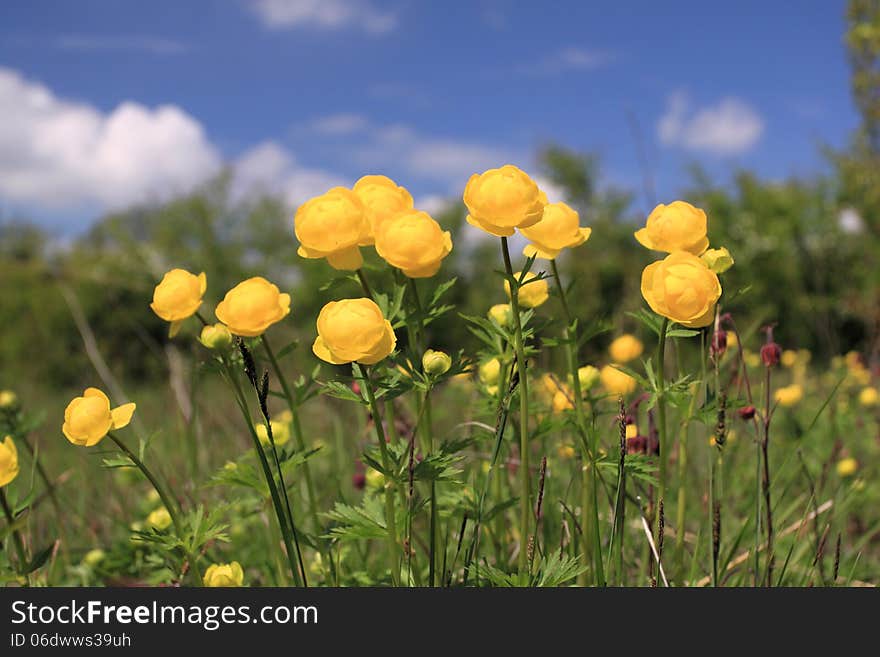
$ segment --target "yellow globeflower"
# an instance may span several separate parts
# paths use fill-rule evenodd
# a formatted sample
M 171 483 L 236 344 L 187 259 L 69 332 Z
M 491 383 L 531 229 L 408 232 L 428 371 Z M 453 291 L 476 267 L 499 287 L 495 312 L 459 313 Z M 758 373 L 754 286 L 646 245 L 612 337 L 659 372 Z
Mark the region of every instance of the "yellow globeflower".
M 484 385 L 491 386 L 497 384 L 500 376 L 501 364 L 497 358 L 493 358 L 479 365 L 478 372 L 479 379 Z
M 542 220 L 530 227 L 521 228 L 521 233 L 532 242 L 523 249 L 524 256 L 530 257 L 534 255 L 539 258 L 554 260 L 564 248 L 573 248 L 581 245 L 587 241 L 591 234 L 591 227 L 579 227 L 579 214 L 564 202 L 546 204 L 543 211 Z
M 242 567 L 236 560 L 228 564 L 213 564 L 206 570 L 203 578 L 203 582 L 206 587 L 241 587 L 243 584 L 244 575 Z
M 569 460 L 573 458 L 576 454 L 575 448 L 570 445 L 563 444 L 563 445 L 558 446 L 557 451 L 559 455 L 562 459 Z
M 723 292 L 718 277 L 696 255 L 683 251 L 676 251 L 663 259 L 647 266 L 642 273 L 641 288 L 643 296 L 653 311 L 662 316 L 687 327 L 696 328 L 709 325 L 714 319 L 715 305 Z
M 775 391 L 774 398 L 782 407 L 791 407 L 798 403 L 803 397 L 804 392 L 802 386 L 798 384 L 793 384 L 779 388 Z
M 413 209 L 413 199 L 410 193 L 403 187 L 398 185 L 391 179 L 383 175 L 367 175 L 359 179 L 355 184 L 352 191 L 359 197 L 365 207 L 372 237 L 376 235 L 383 223 L 399 213 Z
M 358 298 L 330 302 L 323 307 L 317 319 L 317 329 L 318 335 L 313 345 L 313 351 L 320 359 L 333 364 L 341 364 L 353 362 L 369 365 L 377 363 L 393 352 L 396 345 L 396 337 L 390 323 L 385 319 L 379 306 L 369 298 Z
M 535 308 L 541 305 L 547 301 L 549 297 L 549 287 L 546 279 L 538 279 L 538 275 L 534 273 L 528 273 L 519 288 L 518 293 L 518 300 L 520 305 L 527 308 Z M 504 284 L 505 291 L 509 297 L 511 296 L 510 283 L 505 279 Z M 518 282 L 523 272 L 515 272 L 514 277 Z
M 780 362 L 784 367 L 789 368 L 793 367 L 798 361 L 798 356 L 796 351 L 789 349 L 785 349 L 782 353 L 780 357 Z
M 207 325 L 203 327 L 198 340 L 207 348 L 213 350 L 222 351 L 230 347 L 232 343 L 232 335 L 227 327 L 221 323 L 217 323 L 213 325 Z
M 616 395 L 625 395 L 634 391 L 636 387 L 637 383 L 636 379 L 611 365 L 605 365 L 600 372 L 600 379 L 603 386 L 608 393 Z
M 510 304 L 496 304 L 489 309 L 487 316 L 492 319 L 502 327 L 506 327 L 510 325 L 512 321 L 511 308 Z
M 150 306 L 156 315 L 171 324 L 169 331 L 170 337 L 175 337 L 183 321 L 196 313 L 200 307 L 207 285 L 206 273 L 195 275 L 183 269 L 172 269 L 166 273 L 161 281 L 154 289 L 153 300 Z
M 442 261 L 452 250 L 451 234 L 447 231 L 443 231 L 438 223 L 425 211 L 410 210 L 385 219 L 375 233 L 375 247 L 377 252 L 388 264 L 401 270 L 409 278 L 426 278 L 436 275 Z
M 163 506 L 151 512 L 148 516 L 146 520 L 147 525 L 159 531 L 165 530 L 171 525 L 172 521 L 171 516 L 167 508 Z
M 707 218 L 705 212 L 684 201 L 674 201 L 668 205 L 660 204 L 654 208 L 647 219 L 646 226 L 635 233 L 636 239 L 648 249 L 672 253 L 678 251 L 686 251 L 699 257 L 708 247 L 707 228 Z
M 89 566 L 94 567 L 98 565 L 104 559 L 106 555 L 103 549 L 99 548 L 95 548 L 88 551 L 83 558 L 83 563 Z
M 464 189 L 463 199 L 468 211 L 467 222 L 495 236 L 508 237 L 514 234 L 516 228 L 526 228 L 535 224 L 542 219 L 543 209 L 547 202 L 546 196 L 539 189 L 536 183 L 524 172 L 515 166 L 508 164 L 496 169 L 490 169 L 481 174 L 473 174 Z
M 0 446 L 0 488 L 4 487 L 14 480 L 19 472 L 19 465 L 16 447 L 11 436 L 6 436 Z
M 638 435 L 638 427 L 634 424 L 628 424 L 625 428 L 625 436 L 627 439 L 634 438 Z
M 14 407 L 17 403 L 18 399 L 16 393 L 11 390 L 2 390 L 0 393 L 0 409 L 10 408 Z
M 590 364 L 579 368 L 578 371 L 578 375 L 580 386 L 583 391 L 588 391 L 600 381 L 600 373 L 598 369 Z
M 76 445 L 89 447 L 97 444 L 106 436 L 109 431 L 122 428 L 128 425 L 136 407 L 136 403 L 128 403 L 112 409 L 108 396 L 97 388 L 87 388 L 84 392 L 82 397 L 77 397 L 70 402 L 65 410 L 62 431 L 67 439 L 72 443 Z
M 609 353 L 613 361 L 617 363 L 626 363 L 636 359 L 643 353 L 644 346 L 640 340 L 631 334 L 623 334 L 614 340 L 609 347 Z
M 246 337 L 260 336 L 273 324 L 279 321 L 290 313 L 290 294 L 280 292 L 278 287 L 262 277 L 253 277 L 240 283 L 226 293 L 225 297 L 216 308 L 215 315 L 235 335 Z
M 856 459 L 851 457 L 847 457 L 840 460 L 836 465 L 836 471 L 838 475 L 843 478 L 849 477 L 855 474 L 858 469 L 858 463 Z
M 726 247 L 721 247 L 716 249 L 708 249 L 701 255 L 701 259 L 711 270 L 717 274 L 722 274 L 731 268 L 736 263 Z
M 574 410 L 573 397 L 570 390 L 567 386 L 563 386 L 553 395 L 552 402 L 552 408 L 554 413 L 559 414 L 565 411 Z
M 859 396 L 859 403 L 865 407 L 870 407 L 877 406 L 880 401 L 880 395 L 876 387 L 871 386 L 861 389 Z
M 270 424 L 275 444 L 279 446 L 285 444 L 290 439 L 290 424 L 275 419 L 271 419 Z M 265 423 L 259 423 L 255 425 L 255 431 L 260 442 L 264 446 L 270 445 L 268 433 Z
M 294 224 L 295 235 L 301 244 L 297 252 L 302 257 L 313 259 L 325 258 L 332 267 L 339 270 L 355 270 L 361 267 L 363 262 L 359 247 L 373 243 L 367 209 L 359 196 L 352 191 L 342 187 L 334 187 L 324 194 L 313 198 L 299 206 L 295 215 Z

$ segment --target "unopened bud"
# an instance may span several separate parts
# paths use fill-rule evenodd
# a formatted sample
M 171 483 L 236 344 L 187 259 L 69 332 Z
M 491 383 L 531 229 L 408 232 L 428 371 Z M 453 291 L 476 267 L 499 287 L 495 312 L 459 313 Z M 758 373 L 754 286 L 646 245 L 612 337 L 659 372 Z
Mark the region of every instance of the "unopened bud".
M 451 368 L 452 360 L 450 356 L 444 352 L 428 349 L 424 354 L 422 360 L 423 371 L 427 374 L 433 376 L 439 376 L 446 373 Z
M 232 343 L 232 336 L 228 328 L 222 322 L 217 324 L 204 326 L 199 337 L 199 341 L 210 350 L 221 351 L 228 349 Z

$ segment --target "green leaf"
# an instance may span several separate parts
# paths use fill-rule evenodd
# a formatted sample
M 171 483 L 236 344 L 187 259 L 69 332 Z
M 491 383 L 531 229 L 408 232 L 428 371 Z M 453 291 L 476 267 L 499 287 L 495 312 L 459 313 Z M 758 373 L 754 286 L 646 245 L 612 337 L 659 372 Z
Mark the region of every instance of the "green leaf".
M 26 567 L 23 574 L 29 574 L 39 569 L 47 562 L 53 551 L 56 543 L 53 543 L 48 546 L 37 553 L 31 560 Z

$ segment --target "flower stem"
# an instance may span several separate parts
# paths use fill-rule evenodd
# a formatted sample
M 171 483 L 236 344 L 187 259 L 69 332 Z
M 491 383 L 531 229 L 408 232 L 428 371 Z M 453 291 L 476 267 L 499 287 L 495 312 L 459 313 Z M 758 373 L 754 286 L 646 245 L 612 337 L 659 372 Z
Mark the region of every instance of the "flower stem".
M 666 427 L 665 371 L 665 360 L 666 336 L 669 323 L 669 319 L 664 317 L 661 326 L 656 359 L 657 393 L 659 460 L 659 466 L 657 496 L 657 509 L 665 499 L 667 469 L 666 465 L 668 449 Z M 662 542 L 660 536 L 661 527 L 659 521 L 659 514 L 657 514 L 657 534 L 655 540 L 658 547 Z
M 589 517 L 584 519 L 581 530 L 585 557 L 589 564 L 589 557 L 592 553 L 595 579 L 598 585 L 604 585 L 598 510 L 598 498 L 596 491 L 595 445 L 591 444 L 589 431 L 583 407 L 582 391 L 578 374 L 576 323 L 569 306 L 565 289 L 554 258 L 551 264 L 566 322 L 566 357 L 568 368 L 572 381 L 573 401 L 578 429 L 581 435 L 581 443 L 583 459 L 583 474 L 582 507 L 585 513 L 589 513 Z
M 261 336 L 262 343 L 281 387 L 293 419 L 292 426 L 297 449 L 302 452 L 306 449 L 299 416 L 299 408 L 296 402 L 282 370 L 265 334 Z M 314 531 L 320 533 L 321 528 L 317 512 L 317 501 L 309 464 L 306 460 L 302 465 L 304 477 L 308 494 L 308 508 Z
M 518 559 L 518 572 L 521 585 L 527 583 L 529 576 L 526 543 L 530 534 L 530 522 L 532 513 L 530 501 L 529 441 L 528 415 L 529 411 L 528 386 L 528 377 L 518 295 L 520 282 L 515 279 L 511 263 L 507 237 L 501 237 L 503 258 L 509 283 L 512 313 L 514 324 L 514 342 L 519 380 L 520 412 L 520 540 Z
M 23 540 L 18 528 L 12 530 L 13 540 L 19 560 L 19 570 L 23 572 L 28 563 Z M 10 528 L 14 525 L 15 518 L 9 505 L 3 487 L 0 487 L 0 503 Z
M 385 511 L 390 551 L 389 550 L 390 569 L 392 582 L 395 586 L 399 584 L 399 552 L 397 538 L 392 471 L 392 465 L 386 443 L 386 439 L 381 416 L 372 383 L 367 371 L 358 363 L 354 361 L 353 366 L 354 373 L 363 383 L 379 444 L 383 468 L 386 472 L 385 497 Z
M 361 284 L 362 288 L 364 292 L 370 300 L 375 300 L 373 293 L 365 274 L 362 268 L 358 268 L 356 271 L 357 276 Z
M 768 451 L 769 442 L 770 424 L 772 415 L 771 400 L 771 368 L 767 365 L 765 376 L 765 400 L 763 420 L 763 436 L 761 442 L 761 450 L 763 458 L 762 486 L 764 499 L 764 506 L 766 530 L 766 587 L 772 586 L 772 577 L 774 566 L 773 541 L 773 529 L 770 482 L 769 449 Z

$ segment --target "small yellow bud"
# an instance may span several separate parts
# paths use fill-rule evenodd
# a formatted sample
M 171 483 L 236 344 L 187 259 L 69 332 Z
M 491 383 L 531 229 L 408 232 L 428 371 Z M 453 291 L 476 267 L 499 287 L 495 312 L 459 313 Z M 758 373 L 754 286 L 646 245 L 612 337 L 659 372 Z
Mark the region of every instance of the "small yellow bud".
M 568 460 L 573 459 L 576 453 L 574 447 L 570 445 L 560 445 L 557 450 L 559 455 L 562 459 Z
M 736 263 L 726 247 L 721 247 L 716 249 L 709 249 L 702 254 L 701 258 L 708 268 L 717 274 L 724 273 Z
M 105 557 L 105 552 L 99 548 L 95 548 L 86 553 L 83 558 L 83 563 L 93 567 L 100 563 Z
M 839 476 L 844 478 L 852 476 L 858 469 L 858 462 L 852 457 L 842 458 L 837 464 L 836 469 L 837 473 Z
M 496 304 L 491 307 L 488 312 L 488 317 L 503 327 L 509 327 L 512 321 L 511 308 L 509 304 Z
M 430 376 L 439 376 L 446 373 L 451 368 L 452 360 L 450 356 L 444 352 L 430 349 L 425 351 L 422 360 L 423 371 Z
M 374 490 L 379 490 L 385 487 L 385 476 L 377 470 L 371 468 L 367 470 L 365 478 L 367 485 Z
M 217 351 L 223 351 L 229 348 L 232 343 L 232 335 L 227 327 L 221 323 L 217 323 L 213 325 L 207 325 L 203 327 L 200 335 L 199 340 L 206 348 Z
M 638 435 L 638 430 L 636 424 L 630 424 L 626 426 L 625 435 L 627 439 L 634 438 Z
M 171 524 L 172 520 L 169 511 L 164 507 L 160 507 L 149 514 L 146 521 L 148 526 L 156 530 L 161 531 L 168 528 Z
M 600 371 L 595 367 L 591 365 L 586 365 L 578 369 L 578 378 L 582 391 L 588 391 L 598 383 L 600 376 Z
M 859 403 L 865 407 L 870 407 L 877 406 L 880 401 L 880 395 L 876 387 L 864 387 L 859 394 Z
M 481 382 L 485 385 L 490 386 L 497 383 L 500 375 L 501 363 L 497 358 L 494 358 L 480 365 L 478 371 Z
M 2 390 L 0 393 L 0 408 L 6 409 L 7 408 L 12 408 L 16 406 L 18 399 L 16 393 L 11 390 Z
M 242 587 L 244 574 L 241 566 L 236 560 L 228 564 L 212 564 L 205 572 L 203 578 L 203 582 L 206 587 Z

